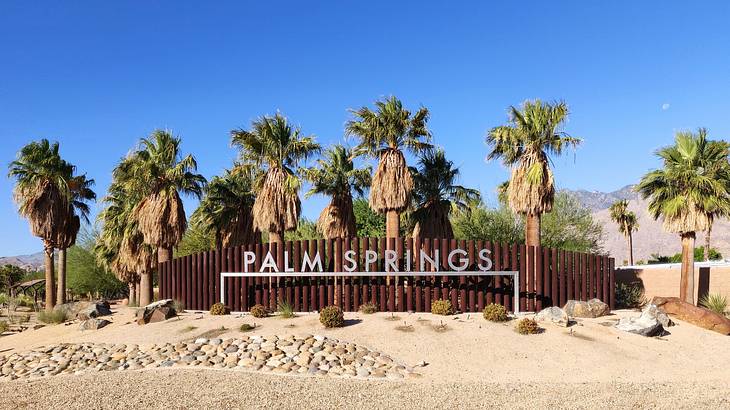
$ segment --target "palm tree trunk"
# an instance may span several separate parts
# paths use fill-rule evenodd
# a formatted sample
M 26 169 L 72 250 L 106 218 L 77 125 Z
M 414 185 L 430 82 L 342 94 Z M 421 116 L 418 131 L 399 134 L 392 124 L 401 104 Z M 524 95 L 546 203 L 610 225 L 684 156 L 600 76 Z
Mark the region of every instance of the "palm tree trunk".
M 54 250 L 52 245 L 46 242 L 44 245 L 45 269 L 45 311 L 50 312 L 53 310 L 55 302 L 55 294 L 54 271 Z
M 395 211 L 391 210 L 386 212 L 386 238 L 395 238 L 399 237 L 399 214 Z
M 140 276 L 141 277 L 140 284 L 140 306 L 146 306 L 151 303 L 153 298 L 152 279 L 152 274 L 151 270 L 146 272 L 142 272 Z
M 705 237 L 704 256 L 704 260 L 709 262 L 710 258 L 710 249 L 711 235 L 712 225 L 709 225 L 706 232 Z
M 59 249 L 58 254 L 58 267 L 57 290 L 56 294 L 57 298 L 56 304 L 62 304 L 66 303 L 66 265 L 67 267 L 66 258 L 66 249 Z
M 686 302 L 694 305 L 694 256 L 695 232 L 688 232 L 681 235 L 682 245 L 682 259 L 680 283 L 680 299 Z
M 137 296 L 136 283 L 132 282 L 131 281 L 128 285 L 129 292 L 128 305 L 129 306 L 137 306 Z
M 525 236 L 526 246 L 540 246 L 541 215 L 538 213 L 536 214 L 530 213 L 526 215 Z
M 284 232 L 278 232 L 270 231 L 269 234 L 269 243 L 282 243 L 283 241 L 284 236 Z
M 629 265 L 632 266 L 633 266 L 634 262 L 633 255 L 633 240 L 632 235 L 629 231 L 628 236 L 629 256 Z

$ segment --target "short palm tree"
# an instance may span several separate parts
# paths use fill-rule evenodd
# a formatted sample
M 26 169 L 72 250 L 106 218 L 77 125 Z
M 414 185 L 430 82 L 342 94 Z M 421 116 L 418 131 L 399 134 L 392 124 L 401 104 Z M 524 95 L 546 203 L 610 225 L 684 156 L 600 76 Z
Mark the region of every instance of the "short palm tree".
M 411 216 L 415 222 L 413 237 L 438 238 L 453 238 L 454 234 L 450 220 L 450 215 L 453 208 L 462 211 L 469 209 L 469 204 L 480 200 L 480 194 L 478 190 L 470 189 L 456 184 L 459 174 L 459 169 L 454 167 L 454 163 L 446 159 L 443 149 L 426 151 L 420 158 L 418 168 L 411 168 L 414 182 L 414 211 Z
M 568 117 L 568 109 L 565 102 L 549 103 L 537 100 L 525 102 L 521 109 L 511 106 L 509 124 L 491 128 L 485 141 L 493 148 L 486 158 L 489 160 L 501 158 L 505 165 L 512 168 L 507 194 L 509 205 L 516 212 L 526 217 L 526 245 L 531 246 L 540 246 L 540 223 L 542 214 L 552 210 L 555 193 L 553 173 L 550 167 L 550 155 L 561 155 L 567 147 L 577 147 L 582 141 L 560 130 Z
M 75 244 L 80 227 L 81 220 L 88 224 L 90 211 L 87 201 L 96 201 L 96 195 L 92 188 L 95 182 L 93 179 L 87 179 L 86 175 L 78 175 L 72 177 L 67 184 L 71 194 L 71 202 L 68 211 L 67 217 L 64 224 L 64 228 L 60 230 L 57 240 L 58 254 L 57 304 L 62 304 L 66 303 L 66 250 Z
M 610 206 L 609 210 L 611 219 L 617 224 L 621 233 L 627 238 L 628 244 L 629 259 L 628 260 L 629 265 L 633 265 L 633 244 L 632 235 L 634 231 L 638 230 L 638 226 L 636 214 L 633 212 L 628 210 L 628 202 L 626 199 L 617 201 Z
M 73 172 L 73 166 L 62 159 L 59 153 L 59 146 L 57 142 L 52 144 L 45 138 L 37 142 L 32 142 L 23 147 L 19 152 L 16 160 L 9 165 L 9 177 L 16 180 L 13 196 L 19 208 L 20 215 L 28 219 L 32 233 L 43 241 L 45 261 L 45 309 L 49 311 L 53 309 L 55 302 L 54 265 L 53 260 L 58 238 L 67 222 L 69 205 L 72 200 L 68 184 Z
M 663 226 L 666 231 L 679 234 L 682 242 L 682 262 L 680 284 L 680 298 L 686 302 L 694 304 L 694 249 L 696 232 L 706 230 L 710 223 L 709 214 L 727 213 L 730 208 L 728 197 L 730 193 L 730 170 L 728 164 L 728 143 L 707 140 L 705 131 L 696 133 L 686 132 L 677 132 L 675 139 L 675 144 L 658 150 L 657 154 L 663 161 L 663 168 L 651 171 L 644 176 L 637 187 L 643 198 L 649 198 L 649 211 L 655 219 L 663 218 Z
M 318 160 L 316 167 L 301 169 L 303 178 L 311 182 L 312 187 L 306 195 L 322 194 L 331 197 L 330 203 L 321 213 L 317 222 L 318 229 L 325 238 L 350 238 L 356 236 L 355 216 L 353 209 L 353 191 L 360 197 L 371 183 L 371 168 L 357 169 L 353 163 L 351 150 L 342 145 L 338 144 L 325 151 L 324 158 Z
M 226 171 L 223 176 L 216 176 L 211 179 L 206 188 L 205 194 L 198 207 L 191 217 L 191 221 L 214 235 L 216 247 L 220 248 L 252 243 L 260 236 L 260 232 L 254 228 L 252 210 L 255 199 L 253 188 L 254 174 L 245 169 L 238 172 Z
M 319 151 L 320 147 L 313 136 L 303 136 L 299 127 L 292 127 L 282 114 L 278 113 L 273 116 L 264 116 L 254 121 L 250 130 L 239 129 L 231 131 L 232 144 L 240 149 L 241 163 L 238 167 L 239 170 L 253 167 L 264 172 L 257 173 L 255 184 L 256 197 L 253 208 L 253 217 L 254 227 L 262 231 L 268 231 L 270 242 L 283 242 L 284 232 L 296 229 L 301 210 L 301 204 L 298 193 L 302 182 L 295 171 L 300 163 Z
M 355 118 L 346 123 L 346 133 L 359 138 L 360 142 L 354 151 L 356 155 L 369 155 L 379 160 L 372 182 L 369 200 L 370 207 L 377 212 L 386 215 L 386 237 L 399 237 L 399 214 L 410 206 L 413 187 L 413 181 L 407 166 L 403 151 L 407 150 L 414 154 L 418 154 L 431 147 L 430 142 L 431 135 L 426 125 L 429 117 L 429 111 L 423 107 L 413 114 L 404 108 L 400 100 L 394 97 L 375 102 L 375 112 L 366 106 L 351 112 Z

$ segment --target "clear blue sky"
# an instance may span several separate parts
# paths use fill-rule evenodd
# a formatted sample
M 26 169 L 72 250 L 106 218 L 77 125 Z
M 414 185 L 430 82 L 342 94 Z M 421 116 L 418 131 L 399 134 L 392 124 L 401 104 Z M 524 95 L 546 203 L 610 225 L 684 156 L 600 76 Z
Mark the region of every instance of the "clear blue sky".
M 492 199 L 495 186 L 508 177 L 501 164 L 485 164 L 484 132 L 506 120 L 506 107 L 533 98 L 564 99 L 572 109 L 567 131 L 586 140 L 577 152 L 555 160 L 557 184 L 562 188 L 610 191 L 637 181 L 644 172 L 659 165 L 652 153 L 657 147 L 671 143 L 674 131 L 706 126 L 714 138 L 730 137 L 730 35 L 728 2 L 559 1 L 487 2 L 368 1 L 298 2 L 194 2 L 190 1 L 60 2 L 3 1 L 0 5 L 0 155 L 4 171 L 20 147 L 32 139 L 47 138 L 60 141 L 62 155 L 97 181 L 96 191 L 103 197 L 114 163 L 155 128 L 171 128 L 183 138 L 183 150 L 196 155 L 201 172 L 209 178 L 229 166 L 236 153 L 229 145 L 229 130 L 248 126 L 257 116 L 279 110 L 325 144 L 341 141 L 348 110 L 392 94 L 414 109 L 423 104 L 432 111 L 430 125 L 437 142 L 462 169 L 464 184 L 476 187 Z M 30 235 L 27 223 L 18 217 L 11 198 L 12 182 L 0 177 L 0 256 L 40 251 L 41 242 Z M 315 219 L 326 199 L 305 200 L 304 216 Z M 185 206 L 190 214 L 197 203 L 188 199 Z

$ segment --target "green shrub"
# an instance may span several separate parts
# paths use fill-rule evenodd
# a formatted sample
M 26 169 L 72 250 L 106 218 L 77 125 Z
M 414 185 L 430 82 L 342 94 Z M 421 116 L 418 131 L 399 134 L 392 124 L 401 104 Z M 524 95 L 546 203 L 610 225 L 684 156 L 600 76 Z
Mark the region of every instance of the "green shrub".
M 9 326 L 7 322 L 5 321 L 0 321 L 0 334 L 1 334 L 9 330 Z
M 295 317 L 294 309 L 293 308 L 292 304 L 286 301 L 279 301 L 277 307 L 277 313 L 279 317 L 284 318 L 291 318 Z
M 453 308 L 449 300 L 439 299 L 432 302 L 431 306 L 431 310 L 432 314 L 441 315 L 450 315 L 454 313 Z
M 503 305 L 491 303 L 484 308 L 483 315 L 485 319 L 490 321 L 497 322 L 501 322 L 509 320 L 506 308 Z
M 261 304 L 257 304 L 250 308 L 250 312 L 249 312 L 253 317 L 258 318 L 264 318 L 268 316 L 268 312 L 266 308 L 262 305 Z
M 718 294 L 705 294 L 700 300 L 700 305 L 708 309 L 721 315 L 725 315 L 728 306 L 728 302 L 725 296 Z
M 221 303 L 216 303 L 211 306 L 210 311 L 210 315 L 226 315 L 230 313 L 230 309 Z
M 8 303 L 9 299 L 10 299 L 8 295 L 4 293 L 0 293 L 0 305 L 3 305 Z
M 44 323 L 49 324 L 58 324 L 63 323 L 68 320 L 68 314 L 63 308 L 58 310 L 54 310 L 50 312 L 43 310 L 38 313 L 38 320 Z
M 615 290 L 616 304 L 618 308 L 630 309 L 642 307 L 646 302 L 644 298 L 644 290 L 641 283 L 623 283 L 617 282 Z
M 176 313 L 181 313 L 185 312 L 185 305 L 184 301 L 175 299 L 177 300 L 173 300 L 172 306 L 174 309 Z
M 524 318 L 518 321 L 515 329 L 518 333 L 523 334 L 535 334 L 540 333 L 541 329 L 536 321 L 532 319 L 528 318 Z
M 35 307 L 35 304 L 33 299 L 26 295 L 22 294 L 20 295 L 19 295 L 15 298 L 15 302 L 18 307 Z
M 329 328 L 340 327 L 344 325 L 344 315 L 342 311 L 339 307 L 335 306 L 329 306 L 324 308 L 320 312 L 320 321 L 325 327 Z
M 247 332 L 255 329 L 256 328 L 256 324 L 252 325 L 245 323 L 243 324 L 242 324 L 239 330 L 242 332 Z
M 361 313 L 366 314 L 373 314 L 377 312 L 378 308 L 376 304 L 369 302 L 364 304 L 360 305 L 359 310 Z

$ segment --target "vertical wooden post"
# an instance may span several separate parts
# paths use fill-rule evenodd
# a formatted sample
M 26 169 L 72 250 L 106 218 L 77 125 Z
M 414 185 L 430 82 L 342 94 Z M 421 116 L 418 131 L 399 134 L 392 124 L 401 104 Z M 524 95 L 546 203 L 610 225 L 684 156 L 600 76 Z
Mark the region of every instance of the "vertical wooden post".
M 465 277 L 464 278 L 467 282 L 467 297 L 468 299 L 467 304 L 468 308 L 467 312 L 476 312 L 477 295 L 477 278 L 473 276 Z M 473 240 L 468 240 L 466 243 L 466 250 L 468 255 L 469 261 L 469 270 L 477 270 L 476 258 L 475 251 L 475 245 Z
M 610 257 L 609 262 L 609 301 L 608 303 L 611 310 L 616 309 L 615 283 L 615 259 Z
M 539 312 L 546 306 L 543 280 L 544 276 L 543 269 L 544 269 L 543 264 L 543 248 L 539 246 L 534 248 L 535 252 L 535 266 L 536 306 L 535 310 Z
M 486 303 L 491 303 L 490 295 L 486 292 L 487 290 L 487 282 L 482 276 L 474 277 L 476 283 L 477 303 L 477 311 L 483 311 L 485 304 L 485 298 L 488 298 Z M 475 254 L 478 255 L 481 250 L 485 249 L 485 243 L 481 240 L 477 240 L 476 245 Z M 494 264 L 494 255 L 491 255 L 493 262 Z M 489 242 L 487 242 L 486 247 L 489 248 Z

